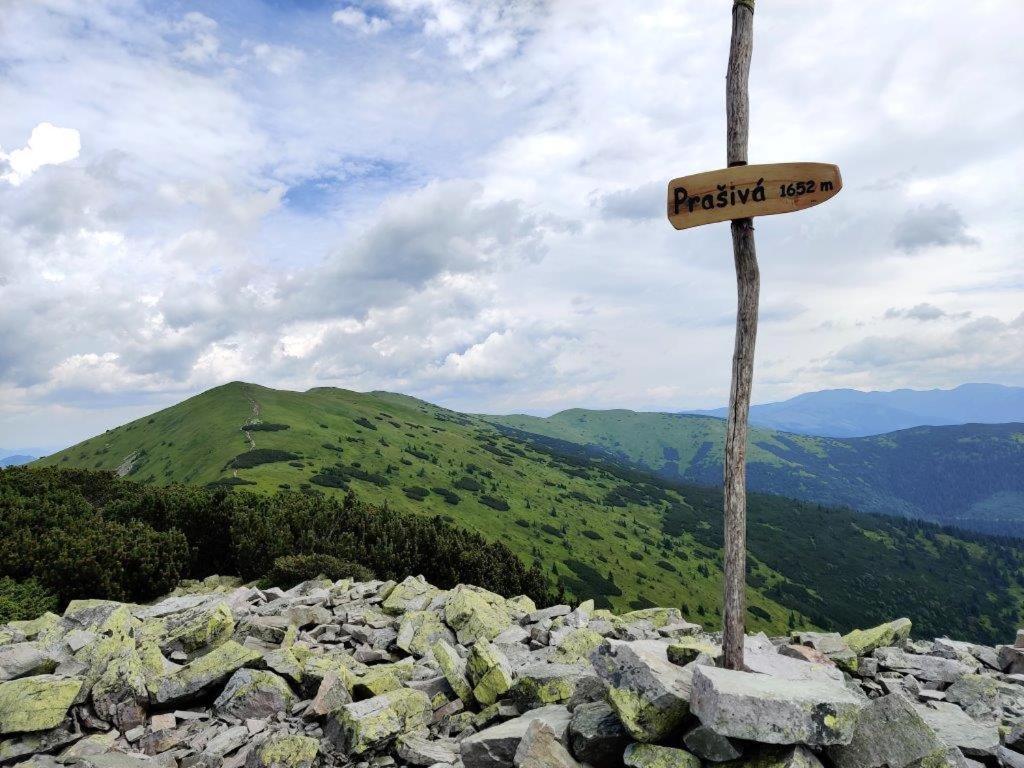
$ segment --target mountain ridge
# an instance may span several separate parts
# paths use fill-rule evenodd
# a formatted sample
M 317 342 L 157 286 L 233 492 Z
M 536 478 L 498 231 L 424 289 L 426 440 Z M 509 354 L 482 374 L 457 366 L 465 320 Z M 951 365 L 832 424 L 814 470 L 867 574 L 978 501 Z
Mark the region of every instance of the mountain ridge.
M 128 480 L 158 486 L 186 483 L 267 494 L 296 492 L 341 497 L 351 491 L 368 503 L 417 514 L 436 516 L 503 542 L 528 563 L 539 564 L 555 585 L 620 610 L 682 604 L 708 624 L 716 623 L 721 600 L 721 491 L 655 475 L 608 452 L 532 434 L 512 434 L 491 422 L 400 395 L 374 395 L 324 388 L 298 393 L 230 383 L 104 433 L 32 465 L 120 471 Z M 828 628 L 849 628 L 906 612 L 901 596 L 914 593 L 913 619 L 937 631 L 976 627 L 989 636 L 1011 631 L 1024 607 L 1024 579 L 1016 580 L 1024 552 L 1018 542 L 995 540 L 892 517 L 883 518 L 752 491 L 749 502 L 749 616 L 751 627 L 780 630 L 794 620 Z M 950 599 L 943 575 L 952 561 L 969 586 Z
M 966 383 L 951 389 L 914 390 L 910 389 L 864 391 L 847 388 L 822 390 L 800 394 L 786 400 L 753 405 L 750 416 L 752 424 L 800 434 L 830 437 L 860 437 L 886 433 L 919 426 L 938 426 L 1024 422 L 1024 388 L 986 383 Z M 680 413 L 712 416 L 723 418 L 727 417 L 727 407 L 711 409 L 687 409 Z

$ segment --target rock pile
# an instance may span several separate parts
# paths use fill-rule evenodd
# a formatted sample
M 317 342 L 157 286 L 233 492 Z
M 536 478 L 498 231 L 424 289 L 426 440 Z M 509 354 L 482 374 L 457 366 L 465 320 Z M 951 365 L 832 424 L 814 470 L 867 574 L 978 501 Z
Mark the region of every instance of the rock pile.
M 146 607 L 96 600 L 72 602 L 63 613 L 0 626 L 0 764 L 35 766 L 230 768 L 308 768 L 312 766 L 513 768 L 699 768 L 713 765 L 766 768 L 935 768 L 1003 765 L 1024 768 L 1024 634 L 1011 646 L 988 647 L 944 638 L 912 641 L 908 619 L 846 634 L 799 632 L 788 638 L 747 637 L 744 672 L 722 669 L 718 639 L 672 609 L 654 608 L 617 616 L 588 604 L 538 609 L 527 597 L 506 599 L 471 585 L 439 590 L 418 577 L 395 582 L 308 581 L 288 591 L 259 589 L 212 577 Z

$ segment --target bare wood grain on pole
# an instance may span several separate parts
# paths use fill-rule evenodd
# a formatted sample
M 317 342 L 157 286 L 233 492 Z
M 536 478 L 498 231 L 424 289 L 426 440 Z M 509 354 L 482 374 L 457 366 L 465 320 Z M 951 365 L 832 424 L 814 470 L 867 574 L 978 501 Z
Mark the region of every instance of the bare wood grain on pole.
M 742 670 L 746 599 L 746 453 L 757 324 L 760 280 L 755 248 L 752 217 L 732 220 L 731 227 L 738 292 L 738 307 L 725 452 L 724 495 L 725 585 L 723 654 L 725 667 Z M 726 84 L 727 138 L 727 161 L 730 166 L 746 164 L 749 127 L 748 77 L 752 53 L 754 0 L 735 0 L 732 9 L 732 31 Z

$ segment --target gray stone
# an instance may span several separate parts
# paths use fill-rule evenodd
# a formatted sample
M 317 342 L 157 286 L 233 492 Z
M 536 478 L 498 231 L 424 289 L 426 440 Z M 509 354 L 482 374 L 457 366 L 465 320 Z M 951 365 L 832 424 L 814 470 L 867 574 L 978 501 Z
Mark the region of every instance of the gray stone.
M 878 660 L 880 667 L 911 674 L 919 680 L 947 683 L 953 683 L 964 675 L 973 672 L 971 668 L 959 661 L 942 657 L 907 653 L 897 648 L 886 647 L 874 650 L 873 656 Z
M 522 621 L 523 624 L 535 624 L 545 620 L 567 615 L 572 612 L 572 608 L 567 605 L 561 604 L 534 611 L 526 615 Z
M 723 762 L 737 759 L 742 755 L 738 745 L 728 738 L 703 725 L 698 725 L 687 732 L 683 738 L 683 742 L 688 750 L 704 760 L 711 762 Z
M 901 694 L 895 693 L 871 701 L 860 714 L 852 740 L 845 745 L 831 747 L 827 752 L 836 768 L 877 768 L 882 765 L 891 768 L 904 768 L 941 751 L 945 748 L 932 729 L 915 710 L 913 704 Z
M 0 646 L 0 681 L 12 680 L 27 675 L 46 674 L 54 671 L 58 662 L 49 654 L 42 651 L 34 643 L 28 642 Z
M 336 711 L 342 706 L 353 701 L 349 690 L 344 681 L 335 670 L 331 670 L 326 673 L 321 682 L 315 697 L 310 705 L 310 709 L 317 715 L 324 716 Z
M 778 649 L 764 635 L 752 637 L 745 637 L 745 643 L 743 661 L 747 671 L 789 680 L 843 681 L 842 672 L 834 666 L 828 666 L 801 660 L 780 654 Z
M 934 702 L 928 705 L 917 705 L 915 709 L 946 746 L 959 748 L 965 755 L 979 757 L 994 756 L 1000 742 L 998 730 L 994 722 L 984 722 L 975 720 L 954 704 L 943 702 Z
M 978 660 L 991 669 L 999 669 L 998 655 L 994 648 L 987 646 L 944 638 L 937 638 L 934 643 L 936 652 L 946 655 L 950 658 L 958 658 L 962 660 L 968 656 Z
M 460 753 L 465 768 L 507 768 L 512 764 L 518 746 L 530 725 L 535 720 L 540 719 L 550 726 L 559 740 L 565 742 L 571 716 L 567 708 L 555 705 L 536 709 L 518 717 L 485 729 L 462 740 L 460 747 Z
M 1009 674 L 1019 674 L 1024 673 L 1024 648 L 1005 645 L 996 646 L 998 668 Z
M 281 713 L 287 713 L 296 698 L 285 680 L 272 672 L 262 670 L 240 669 L 234 673 L 214 703 L 214 710 L 217 715 L 233 717 L 242 720 L 253 718 L 269 717 Z
M 449 765 L 455 763 L 458 758 L 458 743 L 451 739 L 443 738 L 428 738 L 425 734 L 409 733 L 398 737 L 396 744 L 396 753 L 405 763 L 421 766 L 430 766 L 438 764 Z
M 688 713 L 693 667 L 678 667 L 667 659 L 667 642 L 648 640 L 630 642 L 607 640 L 590 656 L 597 675 L 607 683 L 609 700 L 623 724 L 635 740 L 646 742 L 659 741 L 676 729 Z
M 540 719 L 534 719 L 529 725 L 514 754 L 513 761 L 515 768 L 578 768 L 579 764 L 558 739 L 552 727 Z
M 572 754 L 580 761 L 596 768 L 614 768 L 621 764 L 623 751 L 632 739 L 609 704 L 603 701 L 582 703 L 573 711 L 568 732 L 569 744 Z
M 694 670 L 691 708 L 703 723 L 721 735 L 773 744 L 803 744 L 818 746 L 848 743 L 853 737 L 857 716 L 864 703 L 842 684 L 834 681 L 795 681 L 744 672 L 708 667 L 698 667 Z

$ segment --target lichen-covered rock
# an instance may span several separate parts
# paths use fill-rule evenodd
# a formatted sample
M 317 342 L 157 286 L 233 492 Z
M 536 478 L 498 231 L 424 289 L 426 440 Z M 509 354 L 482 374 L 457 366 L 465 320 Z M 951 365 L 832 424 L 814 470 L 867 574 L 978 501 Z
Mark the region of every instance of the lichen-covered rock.
M 573 711 L 568 731 L 570 751 L 578 760 L 595 768 L 616 768 L 621 765 L 623 751 L 630 742 L 631 738 L 612 708 L 605 701 L 583 703 Z
M 700 760 L 685 750 L 669 747 L 643 743 L 635 743 L 629 745 L 624 752 L 623 763 L 628 768 L 700 768 Z
M 473 696 L 481 704 L 486 706 L 494 703 L 511 688 L 513 680 L 509 660 L 498 648 L 482 638 L 471 649 L 466 666 L 470 681 L 473 685 Z
M 235 671 L 258 660 L 261 656 L 257 651 L 246 648 L 235 641 L 229 640 L 205 655 L 166 674 L 148 681 L 147 686 L 151 703 L 162 706 L 187 701 L 226 681 Z
M 432 647 L 432 652 L 442 673 L 457 696 L 465 703 L 471 703 L 473 699 L 473 689 L 467 676 L 466 665 L 466 660 L 461 657 L 453 646 L 443 640 L 437 640 Z
M 912 628 L 912 624 L 909 618 L 902 618 L 868 629 L 856 629 L 841 638 L 858 657 L 868 655 L 878 648 L 886 646 L 895 646 L 908 638 Z
M 771 744 L 805 744 L 815 746 L 848 743 L 853 737 L 858 714 L 865 703 L 841 683 L 834 681 L 804 680 L 795 681 L 763 675 L 711 667 L 696 667 L 693 674 L 691 709 L 705 725 L 721 735 Z
M 447 624 L 456 632 L 458 643 L 469 644 L 481 639 L 491 640 L 512 624 L 512 618 L 501 597 L 485 590 L 460 585 L 449 593 L 445 606 L 445 617 Z
M 179 651 L 190 653 L 205 647 L 217 645 L 230 637 L 235 627 L 233 615 L 227 602 L 222 596 L 199 598 L 173 598 L 139 614 L 145 620 L 139 632 L 140 638 L 154 641 L 164 653 Z M 167 605 L 177 601 L 181 606 L 179 610 L 173 610 L 177 605 Z
M 916 711 L 910 701 L 901 694 L 894 693 L 873 700 L 863 709 L 858 718 L 852 739 L 847 744 L 833 746 L 827 751 L 836 768 L 876 768 L 883 765 L 892 768 L 905 768 L 944 750 L 937 736 Z
M 517 748 L 513 760 L 514 768 L 578 768 L 579 764 L 558 739 L 552 727 L 539 718 L 531 722 Z
M 658 741 L 674 731 L 688 713 L 693 668 L 683 668 L 671 663 L 667 656 L 667 643 L 647 640 L 630 642 L 607 640 L 591 656 L 596 673 L 608 684 L 608 698 L 624 726 L 636 740 L 644 742 Z
M 586 675 L 593 677 L 593 673 L 589 665 L 585 668 L 579 665 L 556 663 L 537 663 L 520 669 L 510 695 L 513 702 L 523 711 L 547 705 L 568 702 L 573 696 L 582 677 Z
M 429 610 L 407 612 L 402 618 L 399 627 L 396 645 L 406 652 L 418 657 L 427 655 L 436 641 L 443 640 L 449 643 L 455 643 L 455 635 L 442 621 L 440 617 L 435 611 Z
M 284 679 L 269 671 L 242 668 L 234 673 L 214 703 L 214 710 L 216 714 L 244 720 L 250 718 L 266 718 L 281 713 L 287 713 L 296 698 L 294 694 Z
M 54 728 L 61 724 L 82 686 L 81 680 L 53 675 L 39 675 L 0 683 L 0 733 L 5 734 L 33 732 Z
M 328 715 L 336 711 L 342 706 L 352 702 L 350 688 L 336 671 L 331 670 L 323 678 L 315 696 L 310 706 L 311 711 L 320 716 Z
M 319 742 L 312 737 L 295 734 L 281 734 L 268 737 L 253 748 L 246 757 L 245 768 L 311 768 L 318 754 Z
M 554 656 L 555 661 L 568 664 L 574 664 L 588 660 L 593 651 L 603 642 L 603 636 L 596 632 L 584 627 L 571 629 L 557 644 Z
M 465 768 L 506 768 L 512 764 L 517 749 L 531 723 L 535 720 L 540 720 L 550 726 L 557 739 L 564 744 L 571 716 L 567 708 L 557 705 L 536 709 L 515 718 L 482 730 L 462 740 L 460 744 L 460 754 Z
M 442 594 L 440 590 L 430 584 L 422 576 L 410 576 L 394 587 L 383 601 L 381 607 L 384 612 L 390 615 L 400 615 L 413 611 L 424 611 L 436 597 Z
M 430 722 L 432 710 L 429 698 L 422 692 L 407 688 L 401 688 L 373 698 L 342 706 L 328 723 L 327 734 L 338 747 L 352 754 L 362 754 L 393 739 L 400 734 L 424 727 Z
M 107 663 L 102 673 L 91 689 L 91 697 L 98 716 L 114 724 L 119 730 L 127 731 L 144 723 L 148 702 L 148 693 L 146 685 L 146 668 L 140 655 L 132 642 L 128 641 L 120 644 L 118 651 Z

